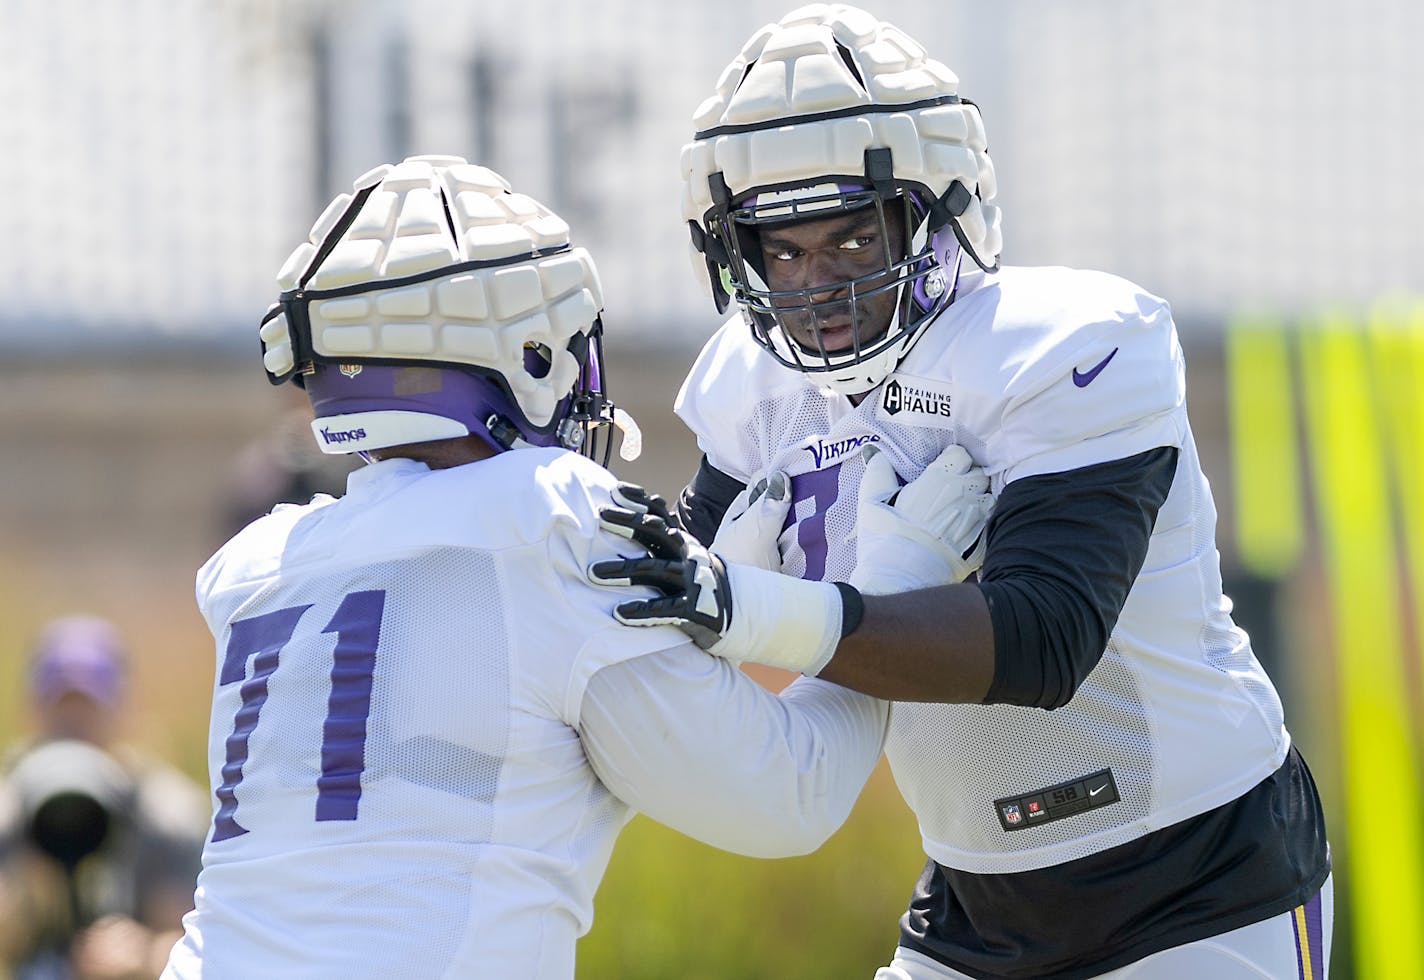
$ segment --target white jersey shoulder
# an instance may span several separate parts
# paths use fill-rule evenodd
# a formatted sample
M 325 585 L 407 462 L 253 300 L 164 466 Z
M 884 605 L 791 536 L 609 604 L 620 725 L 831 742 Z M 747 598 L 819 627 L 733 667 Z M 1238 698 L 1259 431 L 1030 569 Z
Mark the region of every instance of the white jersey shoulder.
M 717 469 L 745 482 L 763 466 L 765 458 L 774 452 L 788 429 L 798 428 L 798 419 L 808 414 L 816 419 L 833 411 L 841 399 L 817 388 L 802 374 L 781 365 L 755 341 L 743 316 L 730 317 L 706 343 L 685 379 L 673 409 L 695 435 L 700 449 Z M 740 425 L 727 426 L 729 417 L 742 420 Z
M 953 432 L 1000 485 L 1024 477 L 1122 458 L 1159 446 L 1178 444 L 1184 433 L 1185 375 L 1182 355 L 1167 303 L 1118 277 L 1080 269 L 1005 267 L 996 275 L 974 277 L 973 284 L 931 327 L 878 396 L 884 401 L 899 385 L 945 392 Z M 888 418 L 883 404 L 878 415 Z

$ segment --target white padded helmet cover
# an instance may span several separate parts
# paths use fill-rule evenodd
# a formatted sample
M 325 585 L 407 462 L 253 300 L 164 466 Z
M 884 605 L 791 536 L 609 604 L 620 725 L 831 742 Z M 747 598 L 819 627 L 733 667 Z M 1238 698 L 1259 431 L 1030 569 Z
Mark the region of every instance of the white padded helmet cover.
M 957 93 L 958 79 L 945 65 L 928 57 L 923 47 L 896 27 L 847 4 L 813 4 L 798 9 L 756 33 L 720 77 L 715 93 L 694 114 L 694 128 L 701 136 L 684 146 L 681 157 L 684 219 L 703 224 L 713 204 L 707 178 L 720 171 L 735 200 L 760 187 L 863 172 L 866 148 L 888 147 L 892 153 L 895 180 L 920 184 L 937 199 L 957 180 L 974 195 L 956 221 L 963 242 L 981 268 L 996 267 L 1002 247 L 999 211 L 992 203 L 997 187 L 978 108 L 966 103 L 914 105 Z M 842 49 L 854 63 L 859 79 L 842 58 Z M 694 264 L 701 274 L 704 259 L 694 253 Z M 832 118 L 807 118 L 827 113 L 840 113 Z
M 290 255 L 277 278 L 283 293 L 300 288 L 312 296 L 308 308 L 313 352 L 330 360 L 377 358 L 413 363 L 477 366 L 501 373 L 531 423 L 546 425 L 579 376 L 580 366 L 567 347 L 574 334 L 589 334 L 604 304 L 593 258 L 582 248 L 570 248 L 569 225 L 539 202 L 515 192 L 500 174 L 457 157 L 416 156 L 395 165 L 383 165 L 356 179 L 354 191 L 373 190 L 317 269 L 310 266 L 355 198 L 350 194 L 339 194 L 313 226 L 309 239 Z M 298 370 L 286 316 L 281 313 L 263 324 L 264 366 L 275 379 Z M 523 352 L 532 344 L 553 358 L 542 378 L 527 371 Z M 437 270 L 471 261 L 492 264 L 439 275 Z M 322 292 L 347 288 L 352 292 L 321 299 Z M 432 273 L 414 284 L 397 280 Z

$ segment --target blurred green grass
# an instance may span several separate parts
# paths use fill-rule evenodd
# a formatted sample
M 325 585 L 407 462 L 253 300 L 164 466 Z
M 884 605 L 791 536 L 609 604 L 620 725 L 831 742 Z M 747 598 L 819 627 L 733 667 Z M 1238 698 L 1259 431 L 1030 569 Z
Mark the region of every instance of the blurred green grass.
M 622 834 L 597 898 L 592 930 L 578 945 L 578 980 L 667 980 L 724 980 L 868 978 L 889 961 L 898 938 L 898 921 L 924 862 L 915 821 L 901 800 L 883 758 L 845 825 L 815 855 L 779 860 L 758 860 L 720 852 L 639 815 Z

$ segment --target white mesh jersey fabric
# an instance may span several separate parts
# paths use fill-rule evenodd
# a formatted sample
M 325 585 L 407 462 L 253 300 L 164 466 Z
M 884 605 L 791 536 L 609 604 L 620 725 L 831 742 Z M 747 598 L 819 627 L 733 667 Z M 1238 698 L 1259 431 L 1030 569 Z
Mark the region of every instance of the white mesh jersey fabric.
M 468 976 L 572 977 L 574 941 L 589 926 L 593 894 L 629 810 L 595 778 L 574 727 L 586 680 L 599 668 L 683 641 L 676 631 L 624 629 L 607 614 L 614 595 L 585 581 L 587 563 L 616 555 L 616 538 L 594 533 L 599 493 L 606 503 L 612 475 L 572 453 L 531 449 L 436 473 L 400 459 L 353 473 L 348 496 L 278 509 L 230 541 L 198 574 L 198 603 L 215 635 L 217 661 L 209 755 L 216 810 L 197 897 L 169 976 Z
M 830 580 L 846 577 L 855 564 L 855 496 L 863 469 L 857 448 L 875 439 L 908 481 L 953 441 L 963 445 L 988 473 L 996 494 L 1012 480 L 1130 456 L 1162 445 L 1180 448 L 1176 480 L 1158 516 L 1147 558 L 1101 660 L 1067 706 L 1051 711 L 1011 706 L 895 704 L 886 749 L 900 790 L 916 813 L 927 854 L 946 866 L 988 874 L 1045 867 L 1108 848 L 1234 799 L 1280 765 L 1289 743 L 1278 694 L 1228 614 L 1214 541 L 1215 509 L 1186 420 L 1183 360 L 1166 303 L 1113 276 L 1072 270 L 1007 268 L 996 274 L 966 274 L 958 300 L 941 315 L 887 383 L 857 406 L 823 392 L 761 352 L 740 320 L 729 321 L 705 347 L 679 395 L 677 409 L 713 465 L 742 480 L 776 467 L 791 475 L 794 519 L 781 536 L 785 572 Z M 1012 832 L 1002 829 L 994 802 L 1081 778 L 1111 768 L 1121 802 Z

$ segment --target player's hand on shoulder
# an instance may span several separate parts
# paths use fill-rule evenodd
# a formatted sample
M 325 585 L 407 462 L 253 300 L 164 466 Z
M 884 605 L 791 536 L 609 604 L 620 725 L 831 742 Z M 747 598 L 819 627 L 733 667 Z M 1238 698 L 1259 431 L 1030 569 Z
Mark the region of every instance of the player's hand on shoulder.
M 843 618 L 841 593 L 833 584 L 803 580 L 748 565 L 725 562 L 689 534 L 671 524 L 664 504 L 659 509 L 657 497 L 625 483 L 614 493 L 614 506 L 600 510 L 600 525 L 647 551 L 646 556 L 593 562 L 586 573 L 594 585 L 651 587 L 658 596 L 622 601 L 614 608 L 614 618 L 628 626 L 676 625 L 707 653 L 735 661 L 749 661 L 815 674 L 828 662 L 841 635 Z
M 861 449 L 866 468 L 860 487 L 857 517 L 857 564 L 849 583 L 868 594 L 883 594 L 962 581 L 982 566 L 985 552 L 984 528 L 994 505 L 987 477 L 962 446 L 950 444 L 919 476 L 902 487 L 889 458 L 872 442 Z
M 677 625 L 705 650 L 715 646 L 730 623 L 732 599 L 724 563 L 686 532 L 672 524 L 665 500 L 639 486 L 620 482 L 613 494 L 614 506 L 600 510 L 600 526 L 646 550 L 647 556 L 594 562 L 588 569 L 589 580 L 601 586 L 647 586 L 660 593 L 659 597 L 624 601 L 615 607 L 614 616 L 618 621 L 631 626 Z
M 782 566 L 779 539 L 790 505 L 790 480 L 784 472 L 777 470 L 753 479 L 732 502 L 725 513 L 710 549 L 728 561 L 779 572 Z

